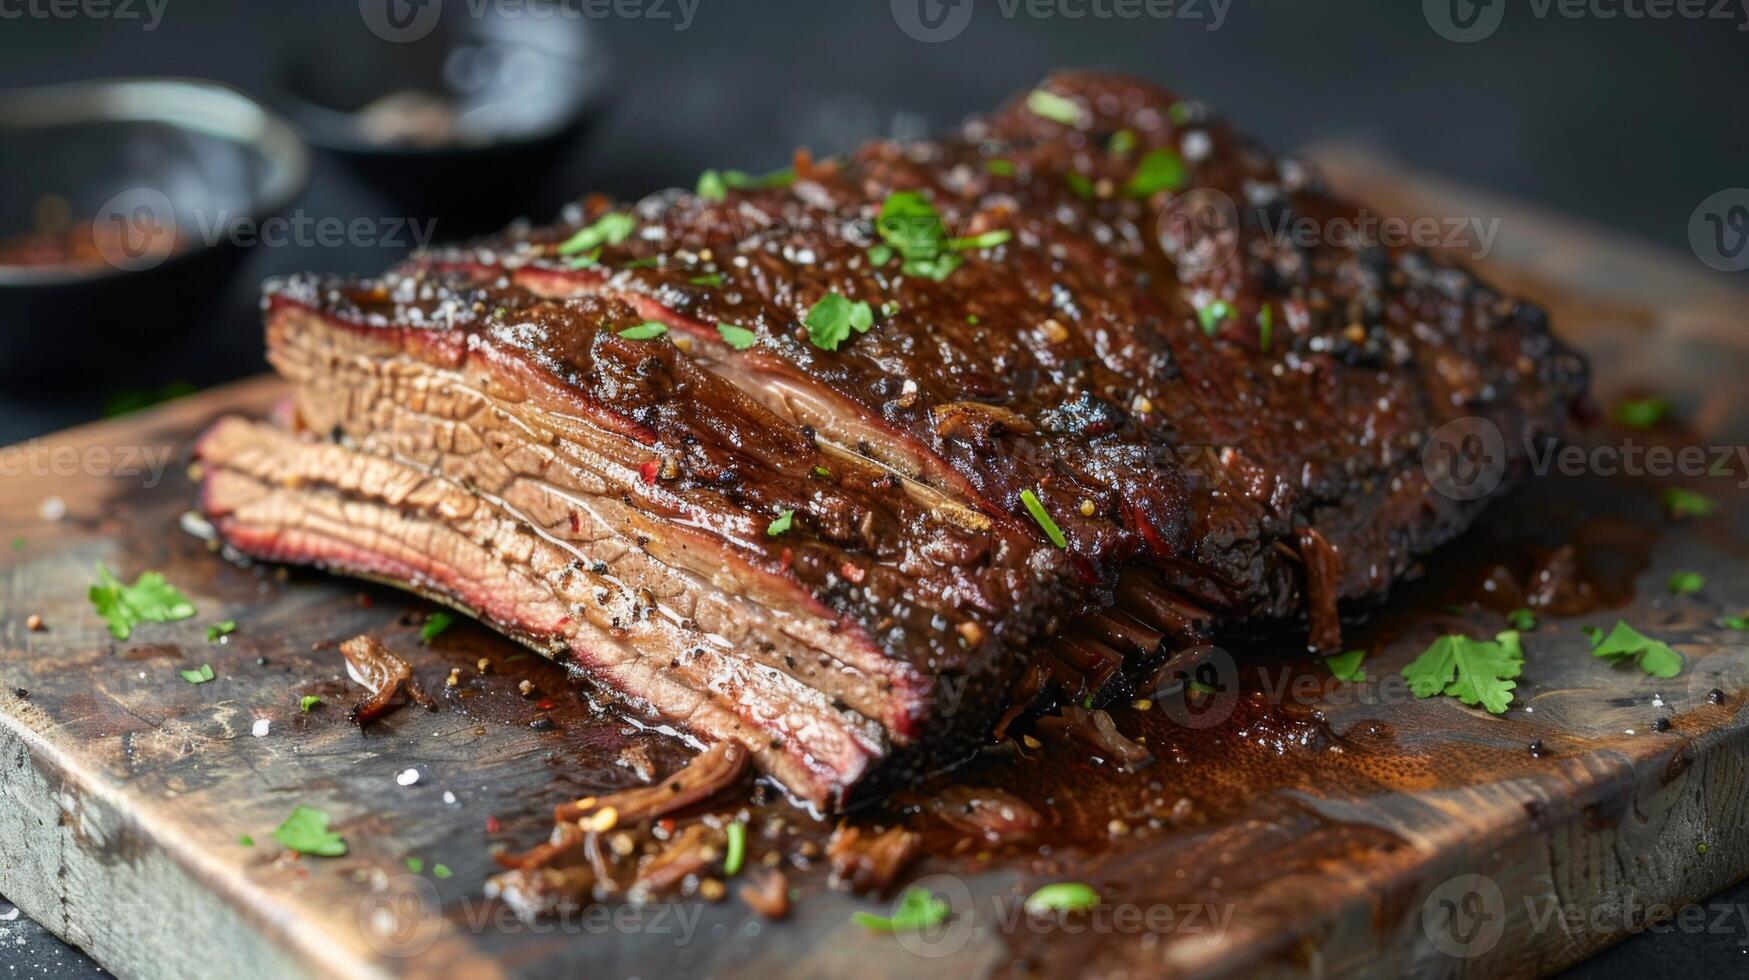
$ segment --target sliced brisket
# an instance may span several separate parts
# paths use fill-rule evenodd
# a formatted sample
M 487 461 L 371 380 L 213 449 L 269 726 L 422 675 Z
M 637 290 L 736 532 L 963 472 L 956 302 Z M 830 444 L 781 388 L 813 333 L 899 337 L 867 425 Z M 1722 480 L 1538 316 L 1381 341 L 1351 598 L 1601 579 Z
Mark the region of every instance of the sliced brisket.
M 941 142 L 872 144 L 839 161 L 798 156 L 792 179 L 658 195 L 629 207 L 590 197 L 553 228 L 520 227 L 489 241 L 419 257 L 377 281 L 286 280 L 268 286 L 269 357 L 293 385 L 298 431 L 227 419 L 203 440 L 206 510 L 233 547 L 272 560 L 311 562 L 416 588 L 580 667 L 653 715 L 749 748 L 757 765 L 814 804 L 836 807 L 873 774 L 892 780 L 961 757 L 1009 706 L 1014 685 L 1112 676 L 1137 656 L 1195 648 L 1220 619 L 1306 616 L 1314 648 L 1339 643 L 1338 602 L 1379 596 L 1429 549 L 1460 531 L 1485 503 L 1437 493 L 1421 466 L 1428 436 L 1446 421 L 1478 416 L 1501 429 L 1507 485 L 1524 473 L 1524 447 L 1556 436 L 1584 383 L 1584 364 L 1552 338 L 1541 316 L 1434 256 L 1334 240 L 1290 241 L 1268 234 L 1296 215 L 1329 228 L 1358 209 L 1328 196 L 1301 166 L 1272 159 L 1160 90 L 1108 75 L 1060 75 L 1044 87 L 1076 111 L 1040 115 L 1023 100 Z M 830 293 L 870 304 L 873 321 L 835 344 L 810 335 L 808 312 Z M 1175 219 L 1188 201 L 1227 201 L 1213 225 L 1184 234 Z

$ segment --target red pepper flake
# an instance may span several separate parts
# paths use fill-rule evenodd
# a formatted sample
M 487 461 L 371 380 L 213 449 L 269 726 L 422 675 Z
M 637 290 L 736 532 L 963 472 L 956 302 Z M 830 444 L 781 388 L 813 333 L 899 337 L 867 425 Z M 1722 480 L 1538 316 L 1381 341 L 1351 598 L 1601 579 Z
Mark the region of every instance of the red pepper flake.
M 570 529 L 573 534 L 579 534 L 581 529 L 579 513 L 574 511 L 569 514 Z
M 494 816 L 490 816 L 486 819 L 485 826 L 486 833 L 495 834 L 500 832 L 501 828 L 501 822 Z
M 534 704 L 538 710 L 546 711 L 551 710 L 557 705 L 551 699 L 541 699 Z
M 792 551 L 789 547 L 785 547 L 780 554 L 780 567 L 787 569 L 793 564 L 794 555 Z
M 854 584 L 861 584 L 865 576 L 865 570 L 847 560 L 840 568 L 840 573 L 842 577 Z
M 664 835 L 672 834 L 676 826 L 675 820 L 670 817 L 664 817 L 656 823 Z
M 660 468 L 660 460 L 649 460 L 641 465 L 640 470 L 642 478 L 647 485 L 656 485 Z
M 357 605 L 362 608 L 372 608 L 374 605 L 374 600 L 372 596 L 363 592 L 357 593 Z

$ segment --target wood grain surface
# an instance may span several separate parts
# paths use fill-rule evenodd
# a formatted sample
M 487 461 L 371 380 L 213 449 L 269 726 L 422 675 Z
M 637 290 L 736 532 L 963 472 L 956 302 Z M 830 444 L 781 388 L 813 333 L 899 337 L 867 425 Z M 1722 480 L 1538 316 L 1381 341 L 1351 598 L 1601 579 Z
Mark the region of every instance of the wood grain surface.
M 1052 783 L 1054 745 L 1029 770 L 1010 760 L 979 760 L 960 778 L 1040 794 L 1073 825 L 1126 824 L 1109 842 L 1020 857 L 930 854 L 909 873 L 952 903 L 945 926 L 911 937 L 870 933 L 850 917 L 891 903 L 825 889 L 818 873 L 795 872 L 800 898 L 789 920 L 768 923 L 738 900 L 593 907 L 556 922 L 524 924 L 481 896 L 494 842 L 520 848 L 541 840 L 554 802 L 637 780 L 612 762 L 632 746 L 666 768 L 686 753 L 674 738 L 583 710 L 555 731 L 532 729 L 516 683 L 576 700 L 560 671 L 467 621 L 422 644 L 426 602 L 371 585 L 226 561 L 178 525 L 194 498 L 185 470 L 190 439 L 219 413 L 265 414 L 281 390 L 262 378 L 6 450 L 0 506 L 0 894 L 122 976 L 961 976 L 985 974 L 1271 976 L 1532 976 L 1553 972 L 1749 875 L 1749 636 L 1715 624 L 1749 609 L 1749 519 L 1742 467 L 1711 477 L 1554 473 L 1496 511 L 1353 635 L 1372 652 L 1364 684 L 1335 683 L 1319 666 L 1273 658 L 1264 640 L 1223 661 L 1238 683 L 1213 714 L 1168 701 L 1118 717 L 1125 730 L 1145 732 L 1160 761 L 1151 770 Z M 1498 239 L 1478 264 L 1497 282 L 1547 305 L 1560 332 L 1594 358 L 1600 404 L 1653 391 L 1671 398 L 1684 424 L 1644 434 L 1597 425 L 1583 446 L 1740 447 L 1749 439 L 1749 298 L 1689 257 L 1659 253 L 1531 210 L 1418 178 L 1338 148 L 1319 154 L 1338 183 L 1391 214 L 1498 220 Z M 1468 600 L 1496 565 L 1522 570 L 1540 548 L 1579 540 L 1605 594 L 1598 610 L 1545 620 L 1525 637 L 1528 666 L 1505 716 L 1407 696 L 1395 672 L 1440 633 L 1504 628 L 1497 611 Z M 451 667 L 492 660 L 492 674 L 471 679 L 473 700 L 398 712 L 363 732 L 344 717 L 355 698 L 335 646 L 360 632 L 381 637 L 437 689 Z M 139 627 L 125 643 L 109 636 L 84 595 L 100 561 L 124 578 L 160 569 L 195 602 L 194 619 Z M 1672 643 L 1687 661 L 1681 676 L 1663 681 L 1591 658 L 1582 629 L 1623 619 Z M 294 858 L 269 836 L 296 804 L 326 809 L 350 846 L 344 858 Z M 1098 882 L 1101 915 L 1056 923 L 1020 915 L 1019 902 L 1042 881 Z M 1719 500 L 1715 517 L 1674 523 L 1663 515 L 1658 491 L 1678 483 Z M 1699 595 L 1671 596 L 1663 583 L 1677 569 L 1706 574 Z M 191 685 L 178 672 L 206 663 L 215 680 Z M 224 642 L 207 641 L 209 623 L 238 622 Z M 46 521 L 50 497 L 66 512 Z

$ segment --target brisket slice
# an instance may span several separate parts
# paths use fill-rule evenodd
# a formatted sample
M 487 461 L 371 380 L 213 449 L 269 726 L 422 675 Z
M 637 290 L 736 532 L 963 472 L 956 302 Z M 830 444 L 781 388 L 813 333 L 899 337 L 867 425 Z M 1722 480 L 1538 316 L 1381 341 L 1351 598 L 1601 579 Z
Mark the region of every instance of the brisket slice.
M 1132 659 L 1195 647 L 1213 619 L 1305 617 L 1313 649 L 1339 644 L 1338 602 L 1378 597 L 1486 504 L 1437 493 L 1421 463 L 1428 436 L 1447 421 L 1477 416 L 1501 430 L 1508 487 L 1527 471 L 1526 447 L 1558 436 L 1585 383 L 1585 364 L 1553 338 L 1542 315 L 1439 257 L 1321 234 L 1307 241 L 1270 234 L 1303 218 L 1324 229 L 1361 224 L 1359 208 L 1330 196 L 1302 165 L 1269 157 L 1167 92 L 1128 79 L 1074 73 L 1043 87 L 1078 110 L 1067 121 L 1033 112 L 1023 99 L 939 142 L 872 143 L 839 160 L 796 159 L 792 179 L 701 195 L 670 191 L 628 206 L 591 196 L 551 227 L 518 226 L 489 241 L 420 256 L 373 282 L 297 277 L 268 285 L 269 358 L 294 385 L 298 432 L 228 420 L 205 440 L 206 507 L 229 542 L 246 553 L 390 579 L 457 605 L 539 648 L 568 657 L 642 707 L 707 739 L 734 739 L 801 798 L 835 807 L 872 774 L 896 778 L 959 757 L 1007 707 L 1015 682 L 1111 675 Z M 933 277 L 873 253 L 883 201 L 903 190 L 924 194 L 940 217 L 935 238 L 1006 234 L 951 250 L 958 267 Z M 874 324 L 830 351 L 810 341 L 806 315 L 828 292 L 871 304 Z M 612 214 L 631 218 L 632 234 L 575 247 L 575 236 Z M 1056 549 L 1022 500 L 1035 493 L 1067 544 Z M 648 320 L 667 334 L 637 341 L 618 334 Z M 752 345 L 729 345 L 718 324 L 751 330 Z M 1225 201 L 1210 216 L 1186 204 Z

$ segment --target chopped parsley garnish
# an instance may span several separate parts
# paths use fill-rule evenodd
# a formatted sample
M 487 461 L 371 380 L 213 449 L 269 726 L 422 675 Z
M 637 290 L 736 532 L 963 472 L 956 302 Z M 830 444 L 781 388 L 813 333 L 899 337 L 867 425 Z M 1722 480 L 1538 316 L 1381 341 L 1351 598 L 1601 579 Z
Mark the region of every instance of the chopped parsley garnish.
M 1011 231 L 1004 229 L 1000 229 L 972 236 L 949 238 L 946 244 L 949 249 L 956 250 L 972 250 L 992 248 L 1010 241 L 1013 237 Z
M 1125 185 L 1124 190 L 1127 195 L 1133 197 L 1147 197 L 1161 190 L 1180 190 L 1187 182 L 1187 172 L 1183 160 L 1175 153 L 1166 149 L 1154 149 L 1144 156 L 1139 163 L 1136 171 Z
M 1181 100 L 1172 104 L 1168 109 L 1168 117 L 1174 124 L 1183 125 L 1191 120 L 1195 114 L 1191 104 Z
M 602 251 L 599 246 L 581 255 L 567 260 L 567 267 L 574 270 L 588 268 L 598 264 Z
M 238 837 L 238 842 L 241 846 L 250 847 L 256 846 L 252 836 L 245 834 Z
M 1523 632 L 1532 631 L 1537 628 L 1538 622 L 1534 612 L 1528 608 L 1517 608 L 1508 613 L 1506 619 L 1511 628 Z
M 1517 631 L 1504 631 L 1493 641 L 1481 641 L 1454 634 L 1441 637 L 1401 672 L 1416 697 L 1425 698 L 1441 694 L 1458 698 L 1464 705 L 1480 705 L 1492 714 L 1502 714 L 1513 699 L 1512 692 L 1523 667 L 1523 652 Z
M 738 170 L 722 170 L 707 169 L 699 177 L 696 188 L 697 195 L 707 200 L 720 201 L 725 200 L 727 190 L 761 189 L 787 187 L 794 183 L 795 175 L 793 168 L 784 168 L 761 175 L 754 175 Z
M 1678 596 L 1695 594 L 1703 589 L 1705 585 L 1705 578 L 1702 574 L 1691 571 L 1679 571 L 1670 575 L 1667 581 L 1667 587 L 1671 593 Z
M 429 644 L 451 626 L 455 619 L 455 615 L 447 611 L 437 611 L 430 616 L 420 631 L 420 638 L 422 643 Z
M 898 907 L 891 917 L 882 917 L 864 912 L 857 912 L 852 917 L 854 922 L 871 931 L 884 932 L 916 931 L 935 925 L 945 920 L 951 911 L 948 903 L 923 889 L 912 888 L 906 890 L 900 898 Z
M 1273 335 L 1273 318 L 1272 307 L 1266 304 L 1261 309 L 1258 315 L 1259 335 L 1259 347 L 1261 351 L 1267 353 L 1272 345 Z
M 877 267 L 887 264 L 892 258 L 894 253 L 891 247 L 883 243 L 877 243 L 869 248 L 866 253 L 870 263 Z
M 711 273 L 694 277 L 689 280 L 690 284 L 695 285 L 715 287 L 719 287 L 723 285 L 723 276 L 719 273 Z
M 150 571 L 142 573 L 131 586 L 116 580 L 104 564 L 98 563 L 99 581 L 88 589 L 88 596 L 99 616 L 105 620 L 111 633 L 119 640 L 128 640 L 134 626 L 142 622 L 170 622 L 189 618 L 195 615 L 196 609 L 181 592 L 169 585 L 162 574 Z
M 588 252 L 603 245 L 619 245 L 636 229 L 636 221 L 628 214 L 611 212 L 603 215 L 591 224 L 581 229 L 556 248 L 557 255 L 567 256 Z
M 204 664 L 199 668 L 179 671 L 181 677 L 191 684 L 197 685 L 212 681 L 216 677 L 210 664 Z
M 1617 404 L 1612 416 L 1619 424 L 1636 429 L 1650 429 L 1668 417 L 1671 411 L 1671 405 L 1666 399 L 1655 397 L 1627 400 Z
M 1107 145 L 1108 152 L 1114 155 L 1123 156 L 1133 151 L 1137 144 L 1137 137 L 1133 130 L 1127 129 L 1121 129 L 1111 135 Z
M 1020 494 L 1022 502 L 1035 521 L 1058 549 L 1066 549 L 1067 544 L 1066 539 L 1033 490 L 1025 488 Z
M 24 537 L 14 537 L 11 542 L 11 546 L 12 550 L 17 551 L 24 550 L 28 544 Z
M 1223 299 L 1215 299 L 1197 309 L 1198 320 L 1205 335 L 1213 337 L 1221 322 L 1233 314 L 1233 307 L 1229 302 Z
M 432 873 L 435 878 L 446 880 L 452 877 L 453 873 L 444 863 L 438 863 L 433 866 Z
M 646 321 L 638 325 L 617 331 L 616 335 L 624 339 L 637 341 L 654 339 L 665 334 L 668 329 L 666 325 L 655 321 Z
M 417 857 L 409 857 L 405 859 L 405 864 L 409 871 L 415 874 L 419 874 L 423 872 L 424 863 L 422 859 Z
M 304 713 L 308 713 L 316 706 L 322 703 L 322 699 L 318 696 L 312 695 L 305 695 L 300 700 L 300 711 Z
M 1098 904 L 1098 894 L 1093 888 L 1085 884 L 1073 882 L 1058 882 L 1043 886 L 1036 890 L 1026 899 L 1023 908 L 1028 914 L 1039 915 L 1062 911 L 1081 911 L 1093 908 Z
M 950 253 L 944 253 L 932 258 L 924 259 L 906 259 L 900 269 L 905 275 L 928 279 L 939 282 L 944 280 L 965 261 L 958 256 Z
M 823 478 L 829 478 L 831 474 L 827 467 L 820 465 L 816 465 L 813 470 L 814 474 Z
M 1662 490 L 1662 501 L 1671 518 L 1700 517 L 1710 516 L 1716 512 L 1717 502 L 1709 496 L 1681 488 L 1672 487 Z
M 237 625 L 234 620 L 226 620 L 208 626 L 206 633 L 207 642 L 212 643 L 217 641 L 222 637 L 226 636 L 236 631 Z
M 785 509 L 780 516 L 769 523 L 767 529 L 767 536 L 776 537 L 790 530 L 792 525 L 795 512 L 793 509 Z
M 905 259 L 930 259 L 939 254 L 947 236 L 942 220 L 934 207 L 921 194 L 910 191 L 897 191 L 888 195 L 876 220 L 876 230 L 883 241 Z
M 757 336 L 752 330 L 728 323 L 720 322 L 717 326 L 717 331 L 724 341 L 732 348 L 736 350 L 746 350 L 757 344 Z
M 1085 121 L 1085 114 L 1078 102 L 1043 89 L 1037 89 L 1028 94 L 1026 107 L 1035 114 L 1063 125 L 1078 127 Z
M 726 829 L 726 850 L 722 869 L 725 877 L 733 877 L 743 868 L 746 850 L 746 824 L 738 821 L 728 825 Z
M 1015 175 L 1016 169 L 1012 161 L 998 158 L 987 160 L 984 166 L 987 173 L 996 176 L 1010 177 Z
M 644 258 L 635 259 L 626 263 L 622 268 L 629 269 L 657 268 L 661 266 L 666 256 L 657 255 Z
M 1592 638 L 1594 656 L 1618 663 L 1630 658 L 1648 675 L 1661 678 L 1670 678 L 1678 675 L 1682 667 L 1682 657 L 1667 644 L 1645 636 L 1622 621 L 1618 621 L 1607 635 L 1594 628 L 1587 631 Z
M 1352 683 L 1360 683 L 1366 681 L 1366 674 L 1361 665 L 1367 653 L 1366 649 L 1355 649 L 1325 658 L 1325 666 L 1337 679 Z
M 810 309 L 804 321 L 810 340 L 815 346 L 833 352 L 853 333 L 866 333 L 872 325 L 873 319 L 872 309 L 867 302 L 853 302 L 838 293 L 829 293 Z
M 1090 200 L 1094 198 L 1096 193 L 1093 183 L 1087 176 L 1076 171 L 1067 171 L 1064 175 L 1065 181 L 1073 192 L 1081 198 Z
M 302 805 L 298 805 L 272 836 L 287 848 L 301 854 L 329 857 L 341 856 L 347 854 L 347 846 L 339 834 L 329 830 L 329 816 L 326 812 Z
M 1749 632 L 1749 616 L 1726 616 L 1720 618 L 1716 623 L 1722 628 L 1743 632 Z

